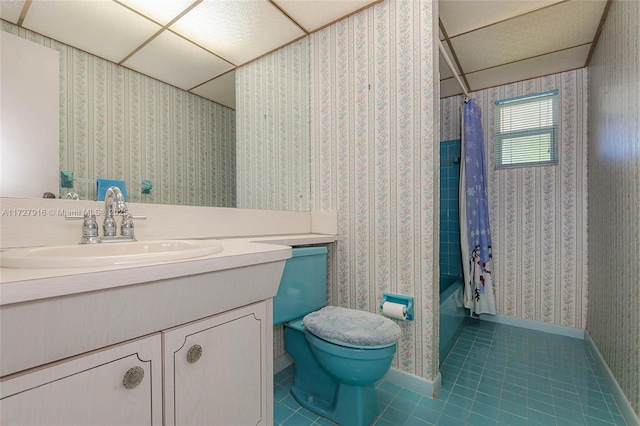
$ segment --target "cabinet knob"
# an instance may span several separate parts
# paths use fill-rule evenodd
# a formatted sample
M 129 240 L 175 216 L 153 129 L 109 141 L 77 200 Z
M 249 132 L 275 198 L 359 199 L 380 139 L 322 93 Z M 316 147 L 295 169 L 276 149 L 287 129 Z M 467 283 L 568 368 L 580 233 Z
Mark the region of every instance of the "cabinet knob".
M 190 363 L 194 363 L 199 360 L 202 354 L 202 347 L 198 344 L 194 345 L 188 350 L 187 355 L 187 361 Z
M 144 377 L 144 371 L 142 367 L 136 366 L 129 369 L 124 375 L 123 384 L 126 389 L 132 389 L 141 383 Z

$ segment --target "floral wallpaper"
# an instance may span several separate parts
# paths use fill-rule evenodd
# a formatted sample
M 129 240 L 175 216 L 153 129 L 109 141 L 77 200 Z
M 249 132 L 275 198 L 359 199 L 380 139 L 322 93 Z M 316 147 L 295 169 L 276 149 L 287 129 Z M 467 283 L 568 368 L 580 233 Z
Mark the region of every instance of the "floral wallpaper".
M 613 0 L 607 18 L 589 67 L 589 151 L 589 308 L 586 328 L 636 413 L 640 418 L 640 195 L 640 19 L 640 2 Z
M 98 57 L 4 21 L 0 21 L 2 30 L 56 50 L 60 53 L 60 170 L 72 171 L 74 175 L 74 190 L 84 199 L 95 199 L 95 178 L 125 179 L 129 201 L 151 203 L 230 207 L 235 205 L 236 190 L 235 171 L 235 112 L 231 109 L 166 84 Z M 140 182 L 144 179 L 151 180 L 153 187 L 150 194 L 141 194 Z M 60 195 L 64 196 L 70 189 L 61 188 Z
M 587 314 L 587 123 L 587 71 L 581 69 L 474 92 L 471 95 L 481 107 L 486 146 L 489 201 L 494 263 L 494 281 L 497 286 L 496 302 L 498 314 L 585 329 Z M 494 105 L 496 100 L 551 90 L 559 89 L 559 165 L 497 170 L 493 169 L 494 133 Z M 456 96 L 441 100 L 441 128 L 443 140 L 460 138 L 460 120 L 462 97 Z
M 236 70 L 236 105 L 239 119 L 237 132 L 237 177 L 238 207 L 266 209 L 308 211 L 310 194 L 309 179 L 309 67 L 309 55 L 308 38 L 304 38 Z
M 309 39 L 304 38 L 244 66 L 236 69 L 236 107 L 238 124 L 237 135 L 237 207 L 244 208 L 308 211 L 310 195 L 309 136 Z M 274 327 L 273 351 L 275 360 L 285 354 L 282 324 Z
M 383 291 L 413 296 L 417 312 L 413 322 L 399 322 L 402 332 L 393 367 L 431 380 L 436 375 L 438 358 L 437 336 L 438 322 L 438 162 L 439 152 L 437 118 L 439 84 L 434 72 L 437 68 L 433 29 L 437 27 L 437 3 L 425 1 L 385 1 L 310 36 L 311 52 L 311 180 L 312 210 L 338 210 L 339 239 L 333 258 L 334 265 L 329 298 L 331 304 L 378 313 Z
M 328 299 L 331 304 L 379 313 L 383 291 L 413 296 L 417 308 L 414 321 L 399 323 L 403 331 L 393 366 L 431 381 L 438 372 L 438 327 L 438 172 L 439 138 L 437 125 L 439 88 L 434 72 L 437 68 L 433 28 L 437 27 L 437 2 L 426 1 L 386 0 L 309 36 L 302 44 L 308 43 L 308 63 L 298 60 L 297 46 L 290 45 L 238 70 L 238 90 L 244 90 L 238 104 L 238 205 L 242 207 L 279 208 L 307 208 L 318 211 L 338 211 L 339 240 L 329 253 L 330 269 Z M 301 204 L 288 192 L 290 183 L 306 180 L 301 171 L 297 171 L 285 181 L 279 163 L 287 151 L 297 151 L 296 144 L 308 141 L 309 168 L 309 200 Z M 276 356 L 283 353 L 276 327 L 274 351 Z M 241 180 L 246 174 L 263 178 Z M 310 88 L 308 92 L 298 90 L 297 84 Z M 307 122 L 308 126 L 307 140 L 302 132 Z M 296 126 L 298 109 L 302 122 Z

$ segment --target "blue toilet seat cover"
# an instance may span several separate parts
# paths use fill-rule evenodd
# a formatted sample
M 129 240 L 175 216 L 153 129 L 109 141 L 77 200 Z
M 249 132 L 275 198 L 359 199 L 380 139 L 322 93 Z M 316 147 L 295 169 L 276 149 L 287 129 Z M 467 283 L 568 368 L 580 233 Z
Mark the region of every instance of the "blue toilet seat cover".
M 307 315 L 303 318 L 303 325 L 308 331 L 321 338 L 338 342 L 342 342 L 359 347 L 387 346 L 396 342 L 401 334 L 400 327 L 393 321 L 383 316 L 364 311 L 332 306 L 328 306 Z

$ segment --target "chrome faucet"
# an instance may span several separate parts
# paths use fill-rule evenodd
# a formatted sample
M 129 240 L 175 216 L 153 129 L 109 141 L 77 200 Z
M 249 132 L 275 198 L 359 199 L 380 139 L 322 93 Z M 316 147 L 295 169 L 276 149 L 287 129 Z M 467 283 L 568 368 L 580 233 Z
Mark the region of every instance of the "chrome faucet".
M 89 244 L 109 242 L 136 241 L 134 233 L 134 228 L 133 219 L 146 219 L 146 216 L 132 216 L 128 211 L 122 191 L 116 186 L 110 186 L 105 193 L 105 218 L 103 224 L 103 236 L 99 237 L 98 226 L 96 220 L 96 214 L 91 211 L 85 211 L 83 215 L 79 212 L 70 212 L 64 216 L 67 219 L 83 219 L 82 234 L 81 244 Z M 122 215 L 122 220 L 119 237 L 117 235 L 117 224 L 115 218 L 116 215 Z
M 121 190 L 116 186 L 110 186 L 105 193 L 105 217 L 103 225 L 103 236 L 100 242 L 121 241 L 136 241 L 134 229 L 133 219 L 146 219 L 146 216 L 133 216 L 129 213 Z M 116 236 L 117 226 L 114 215 L 122 215 L 122 220 L 120 230 L 120 236 Z
M 104 237 L 115 237 L 117 227 L 114 215 L 115 214 L 123 215 L 123 217 L 128 214 L 128 210 L 124 200 L 124 197 L 120 189 L 116 186 L 112 186 L 107 189 L 104 197 L 105 203 L 105 217 L 103 227 Z

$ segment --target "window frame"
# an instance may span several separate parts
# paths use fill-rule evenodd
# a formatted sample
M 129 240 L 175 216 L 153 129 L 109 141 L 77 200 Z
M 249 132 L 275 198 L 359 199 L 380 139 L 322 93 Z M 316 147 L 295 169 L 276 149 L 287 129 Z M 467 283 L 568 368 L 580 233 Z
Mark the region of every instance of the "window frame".
M 558 163 L 559 115 L 558 96 L 559 90 L 554 90 L 527 95 L 504 99 L 496 101 L 495 119 L 494 168 L 497 170 L 514 168 L 557 165 Z M 534 103 L 551 99 L 552 104 L 552 125 L 501 132 L 501 118 L 505 109 L 510 105 L 515 106 Z M 515 139 L 531 136 L 545 135 L 549 135 L 549 160 L 538 160 L 504 163 L 504 140 Z M 517 149 L 517 142 L 514 147 L 512 144 L 508 149 Z

